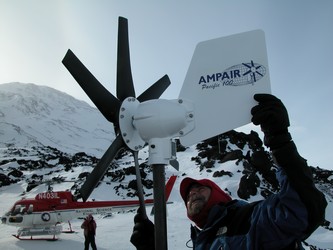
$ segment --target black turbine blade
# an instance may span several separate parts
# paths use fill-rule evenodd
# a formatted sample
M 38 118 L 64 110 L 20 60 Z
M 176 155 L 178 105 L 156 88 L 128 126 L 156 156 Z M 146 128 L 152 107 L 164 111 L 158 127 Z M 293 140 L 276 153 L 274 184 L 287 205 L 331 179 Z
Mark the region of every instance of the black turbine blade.
M 126 146 L 125 145 L 121 135 L 118 135 L 106 152 L 105 152 L 100 161 L 90 174 L 88 176 L 85 182 L 82 186 L 80 190 L 80 197 L 84 200 L 82 201 L 86 201 L 98 183 L 102 178 L 106 172 L 110 164 L 117 154 L 119 150 Z
M 166 75 L 165 75 L 161 78 L 146 90 L 137 98 L 139 102 L 141 102 L 154 99 L 158 99 L 166 89 L 167 89 L 171 82 L 170 81 L 169 77 Z
M 131 70 L 130 59 L 129 45 L 128 30 L 128 23 L 126 18 L 120 17 L 119 16 L 118 37 L 118 44 L 117 67 L 117 98 L 121 101 L 128 97 L 135 97 L 135 93 L 132 76 Z
M 107 90 L 91 73 L 82 63 L 75 55 L 71 50 L 68 50 L 62 62 L 74 78 L 96 106 L 108 121 L 116 124 L 118 120 L 118 111 L 120 107 L 120 101 Z

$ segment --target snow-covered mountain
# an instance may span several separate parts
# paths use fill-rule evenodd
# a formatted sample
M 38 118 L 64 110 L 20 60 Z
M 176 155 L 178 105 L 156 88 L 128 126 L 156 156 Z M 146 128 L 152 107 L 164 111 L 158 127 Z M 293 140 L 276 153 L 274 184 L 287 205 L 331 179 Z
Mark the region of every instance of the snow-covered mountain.
M 0 84 L 0 147 L 7 147 L 14 144 L 16 147 L 49 146 L 57 148 L 65 152 L 74 153 L 83 151 L 100 157 L 111 143 L 114 137 L 113 125 L 106 120 L 97 109 L 92 107 L 86 103 L 78 100 L 67 94 L 45 86 L 38 86 L 34 84 L 10 83 L 6 84 Z
M 4 213 L 14 202 L 22 197 L 32 197 L 48 188 L 40 182 L 52 179 L 54 190 L 71 189 L 74 194 L 82 184 L 114 137 L 112 124 L 108 123 L 98 110 L 66 94 L 50 88 L 30 84 L 13 83 L 0 85 L 0 214 Z M 175 175 L 179 177 L 170 198 L 173 204 L 168 205 L 168 241 L 169 249 L 186 249 L 186 243 L 189 239 L 189 222 L 187 218 L 184 205 L 179 194 L 179 183 L 184 176 L 212 179 L 234 198 L 253 201 L 265 198 L 278 189 L 274 173 L 275 168 L 269 153 L 263 146 L 259 135 L 253 131 L 249 134 L 232 131 L 187 148 L 178 145 L 177 157 L 180 165 L 179 172 L 170 166 L 166 166 L 166 176 Z M 135 199 L 135 175 L 133 159 L 130 154 L 122 153 L 112 164 L 101 182 L 90 197 L 98 200 Z M 133 224 L 134 210 L 127 213 L 119 214 L 106 218 L 97 216 L 98 230 L 96 238 L 99 249 L 134 249 L 129 240 Z M 332 206 L 333 192 L 333 171 L 316 168 L 312 168 L 317 186 L 325 193 L 328 203 L 326 218 L 327 222 L 314 233 L 303 245 L 308 249 L 333 249 L 333 230 L 330 224 L 333 220 Z M 39 242 L 19 243 L 9 235 L 17 230 L 0 224 L 0 246 L 6 245 L 7 249 L 70 249 L 81 249 L 83 240 L 82 234 L 62 235 L 59 242 L 49 245 Z M 146 196 L 152 198 L 152 168 L 146 164 L 148 152 L 144 149 L 139 152 L 144 187 Z M 73 229 L 80 231 L 80 220 L 72 221 Z M 65 180 L 73 182 L 61 182 Z

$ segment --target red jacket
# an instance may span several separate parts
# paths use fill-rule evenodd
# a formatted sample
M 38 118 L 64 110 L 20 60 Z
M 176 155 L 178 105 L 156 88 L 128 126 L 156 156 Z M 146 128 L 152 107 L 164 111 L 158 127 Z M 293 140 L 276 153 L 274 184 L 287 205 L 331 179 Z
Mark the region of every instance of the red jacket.
M 90 235 L 94 235 L 96 234 L 96 230 L 97 226 L 96 223 L 93 218 L 89 219 L 90 218 L 86 218 L 83 223 L 82 222 L 81 228 L 84 229 L 84 235 L 86 236 Z

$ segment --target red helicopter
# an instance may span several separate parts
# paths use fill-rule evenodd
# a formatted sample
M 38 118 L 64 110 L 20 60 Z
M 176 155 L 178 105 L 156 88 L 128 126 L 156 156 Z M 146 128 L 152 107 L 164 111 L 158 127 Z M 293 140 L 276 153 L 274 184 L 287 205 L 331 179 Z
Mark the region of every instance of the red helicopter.
M 29 240 L 37 240 L 41 239 L 45 240 L 45 238 L 33 238 L 33 236 L 50 235 L 53 237 L 47 240 L 57 240 L 56 236 L 64 232 L 62 229 L 61 223 L 68 222 L 70 230 L 66 233 L 74 232 L 71 228 L 70 220 L 77 218 L 85 217 L 89 214 L 108 214 L 123 210 L 130 209 L 137 207 L 140 205 L 138 200 L 103 201 L 88 201 L 84 202 L 76 200 L 75 196 L 69 191 L 50 191 L 39 193 L 33 198 L 22 199 L 16 202 L 12 207 L 1 219 L 3 224 L 19 227 L 17 234 L 13 236 L 20 240 L 24 239 Z M 166 200 L 168 200 L 174 184 L 176 180 L 176 176 L 171 176 L 167 182 L 165 192 Z M 146 205 L 153 205 L 153 199 L 144 200 Z

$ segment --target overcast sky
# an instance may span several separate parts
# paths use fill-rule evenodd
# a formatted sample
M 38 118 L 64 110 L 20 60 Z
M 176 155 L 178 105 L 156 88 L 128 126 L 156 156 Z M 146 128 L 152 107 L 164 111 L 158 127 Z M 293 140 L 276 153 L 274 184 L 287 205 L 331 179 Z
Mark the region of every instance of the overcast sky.
M 307 159 L 310 165 L 333 169 L 331 157 L 333 153 L 333 119 L 332 115 L 333 97 L 333 0 L 251 0 L 209 1 L 187 0 L 150 1 L 110 0 L 0 0 L 0 83 L 19 82 L 50 86 L 93 104 L 61 63 L 66 51 L 70 48 L 103 85 L 115 94 L 116 63 L 118 16 L 128 17 L 132 72 L 137 96 L 164 74 L 169 74 L 172 84 L 162 97 L 168 99 L 177 99 L 195 47 L 198 42 L 260 28 L 265 31 L 272 92 L 284 102 L 288 109 L 292 125 L 290 130 L 302 156 Z

